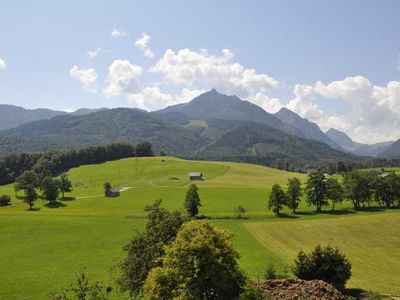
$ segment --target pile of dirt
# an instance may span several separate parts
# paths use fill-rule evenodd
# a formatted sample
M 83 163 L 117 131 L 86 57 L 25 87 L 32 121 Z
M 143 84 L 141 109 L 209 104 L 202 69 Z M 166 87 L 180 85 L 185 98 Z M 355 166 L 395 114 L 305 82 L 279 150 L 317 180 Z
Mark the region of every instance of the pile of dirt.
M 320 280 L 312 280 L 308 281 L 299 279 L 275 279 L 273 280 L 265 280 L 258 283 L 259 287 L 264 291 L 271 296 L 271 300 L 298 300 L 302 299 L 315 300 L 344 300 L 347 298 L 342 294 L 334 287 L 332 285 Z

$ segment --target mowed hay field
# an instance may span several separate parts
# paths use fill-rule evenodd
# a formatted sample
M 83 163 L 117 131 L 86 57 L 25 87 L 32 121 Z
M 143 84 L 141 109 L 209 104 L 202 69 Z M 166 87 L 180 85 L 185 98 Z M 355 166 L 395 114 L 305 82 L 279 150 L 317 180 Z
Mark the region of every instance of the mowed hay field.
M 189 181 L 186 175 L 190 172 L 202 172 L 205 180 L 197 182 L 202 203 L 200 214 L 209 217 L 215 225 L 234 233 L 234 245 L 241 255 L 240 262 L 243 269 L 255 279 L 261 278 L 268 262 L 274 262 L 281 268 L 291 263 L 297 251 L 301 248 L 307 250 L 319 243 L 327 242 L 344 250 L 352 261 L 354 274 L 350 286 L 400 294 L 398 289 L 400 252 L 399 229 L 400 215 L 394 211 L 369 213 L 365 212 L 340 216 L 328 214 L 314 215 L 309 212 L 313 210 L 302 203 L 300 210 L 307 213 L 291 218 L 277 218 L 266 209 L 269 192 L 274 183 L 286 184 L 287 179 L 296 176 L 304 181 L 307 176 L 255 165 L 221 162 L 206 162 L 188 161 L 170 157 L 154 157 L 150 158 L 132 158 L 81 167 L 70 170 L 68 174 L 74 185 L 74 191 L 66 196 L 76 199 L 60 202 L 55 208 L 48 207 L 46 202 L 41 200 L 36 203 L 36 211 L 28 211 L 25 203 L 15 198 L 12 185 L 0 186 L 0 195 L 6 193 L 13 197 L 11 206 L 0 207 L 0 299 L 44 299 L 49 292 L 63 288 L 72 281 L 75 275 L 85 269 L 91 278 L 102 281 L 115 287 L 114 279 L 118 276 L 117 264 L 123 256 L 122 246 L 138 231 L 142 229 L 146 221 L 144 207 L 159 198 L 163 198 L 163 206 L 169 209 L 181 209 Z M 103 198 L 103 183 L 110 181 L 114 188 L 125 189 L 118 198 Z M 233 219 L 233 209 L 239 205 L 246 207 L 246 220 Z M 291 244 L 288 251 L 280 248 L 286 239 Z M 381 262 L 375 268 L 368 262 L 372 260 Z M 314 228 L 315 234 L 310 235 L 309 228 Z M 351 207 L 348 202 L 340 208 Z

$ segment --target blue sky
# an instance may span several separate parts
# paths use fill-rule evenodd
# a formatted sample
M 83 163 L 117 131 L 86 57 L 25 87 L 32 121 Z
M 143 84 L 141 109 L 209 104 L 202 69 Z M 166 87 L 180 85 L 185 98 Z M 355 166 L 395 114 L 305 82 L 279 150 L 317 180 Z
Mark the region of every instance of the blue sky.
M 215 87 L 222 92 L 236 94 L 257 104 L 272 113 L 284 105 L 317 123 L 324 129 L 334 126 L 345 131 L 355 139 L 366 142 L 400 138 L 400 133 L 393 129 L 400 115 L 400 89 L 397 84 L 400 79 L 399 53 L 400 1 L 153 1 L 14 1 L 1 0 L 0 8 L 0 103 L 20 105 L 28 108 L 45 107 L 56 109 L 76 109 L 80 107 L 141 107 L 147 109 L 157 109 L 169 104 L 185 101 L 203 91 Z M 88 52 L 99 49 L 96 57 L 88 58 Z M 188 65 L 194 67 L 193 74 L 187 74 Z M 147 34 L 141 45 L 134 42 Z M 120 33 L 119 38 L 111 35 L 114 29 Z M 170 56 L 166 60 L 165 55 L 168 48 Z M 385 122 L 376 123 L 385 117 Z

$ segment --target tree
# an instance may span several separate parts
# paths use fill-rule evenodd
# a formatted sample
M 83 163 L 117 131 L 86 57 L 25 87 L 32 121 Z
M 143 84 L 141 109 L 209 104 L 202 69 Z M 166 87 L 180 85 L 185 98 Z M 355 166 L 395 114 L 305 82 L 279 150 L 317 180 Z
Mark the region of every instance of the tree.
M 273 211 L 276 215 L 280 216 L 280 211 L 282 210 L 284 205 L 287 203 L 287 198 L 284 191 L 283 190 L 280 185 L 277 184 L 273 185 L 272 190 L 269 197 L 268 205 L 268 209 Z
M 105 300 L 109 299 L 109 293 L 111 293 L 112 289 L 110 286 L 106 286 L 102 283 L 98 281 L 91 281 L 88 277 L 85 272 L 84 272 L 77 276 L 75 282 L 71 283 L 69 287 L 65 289 L 60 292 L 54 292 L 49 295 L 49 300 Z
M 354 208 L 357 209 L 361 207 L 362 203 L 364 207 L 367 201 L 369 206 L 370 201 L 373 192 L 372 189 L 373 178 L 369 172 L 358 170 L 354 170 L 345 174 L 344 179 L 344 185 L 347 197 L 348 197 L 352 200 Z
M 64 196 L 66 192 L 67 193 L 72 192 L 72 184 L 68 177 L 69 176 L 65 173 L 63 173 L 60 175 L 59 182 L 59 189 L 62 195 L 62 199 L 66 199 L 65 198 Z
M 170 212 L 160 207 L 162 200 L 157 200 L 153 205 L 147 206 L 145 210 L 148 212 L 147 223 L 144 231 L 135 235 L 124 248 L 126 256 L 120 264 L 121 274 L 117 281 L 123 291 L 128 291 L 132 297 L 142 294 L 142 288 L 150 270 L 155 267 L 161 266 L 161 262 L 159 258 L 165 254 L 164 250 L 164 246 L 169 244 L 174 240 L 179 229 L 186 219 L 181 212 L 177 211 Z
M 30 184 L 26 186 L 24 190 L 25 192 L 25 197 L 24 201 L 29 205 L 29 210 L 33 210 L 32 209 L 34 205 L 34 202 L 37 200 L 38 196 L 34 185 L 32 184 Z
M 239 219 L 243 218 L 244 213 L 245 215 L 246 210 L 243 206 L 239 205 L 240 206 L 235 207 L 234 212 L 237 218 Z
M 11 197 L 7 195 L 1 195 L 0 198 L 0 206 L 5 206 L 9 205 L 11 201 Z
M 329 246 L 323 248 L 318 244 L 311 253 L 307 254 L 302 251 L 299 252 L 292 268 L 294 275 L 301 279 L 308 280 L 319 279 L 334 285 L 337 289 L 343 290 L 347 281 L 351 276 L 351 264 L 343 253 L 342 254 L 338 248 L 333 248 Z
M 141 157 L 154 156 L 154 154 L 152 150 L 152 145 L 148 142 L 142 142 L 144 143 L 138 144 L 136 145 L 135 149 L 135 153 L 137 157 Z
M 149 300 L 162 299 L 237 299 L 242 290 L 246 280 L 244 275 L 239 268 L 238 262 L 239 254 L 233 249 L 232 240 L 232 234 L 215 228 L 206 220 L 193 220 L 183 225 L 176 238 L 171 244 L 165 247 L 165 254 L 162 258 L 162 266 L 154 268 L 150 271 L 144 286 L 145 295 Z
M 331 200 L 332 206 L 332 211 L 335 211 L 335 204 L 342 202 L 344 198 L 344 190 L 342 186 L 338 181 L 337 179 L 333 178 L 329 178 L 326 183 L 327 185 L 327 198 Z
M 198 215 L 199 209 L 198 209 L 201 205 L 201 201 L 198 193 L 198 189 L 196 185 L 195 184 L 191 184 L 188 189 L 186 195 L 185 199 L 184 206 L 188 214 L 188 216 L 192 218 Z
M 104 190 L 106 191 L 110 191 L 112 188 L 111 184 L 109 182 L 105 182 L 107 183 L 104 183 Z
M 19 190 L 25 190 L 28 185 L 31 185 L 35 187 L 36 189 L 39 185 L 39 178 L 37 174 L 33 171 L 24 171 L 16 180 L 16 184 Z
M 295 213 L 295 211 L 298 207 L 299 203 L 301 199 L 300 198 L 302 194 L 302 189 L 300 180 L 298 178 L 294 177 L 294 178 L 289 179 L 287 185 L 287 191 L 286 193 L 288 202 L 287 203 L 288 207 Z
M 59 188 L 60 184 L 59 181 L 50 177 L 45 177 L 42 181 L 41 188 L 43 193 L 43 197 L 47 200 L 51 202 L 53 202 L 58 199 L 59 193 Z
M 325 175 L 319 170 L 313 172 L 308 175 L 308 179 L 306 183 L 305 190 L 307 197 L 307 204 L 316 206 L 316 212 L 322 212 L 322 206 L 329 205 L 326 199 L 327 195 L 327 187 Z

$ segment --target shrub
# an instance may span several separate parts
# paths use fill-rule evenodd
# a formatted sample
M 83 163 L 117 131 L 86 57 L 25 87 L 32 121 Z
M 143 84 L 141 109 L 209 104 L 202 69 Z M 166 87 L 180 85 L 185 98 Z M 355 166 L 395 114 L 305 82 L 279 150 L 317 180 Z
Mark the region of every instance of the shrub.
M 11 200 L 10 196 L 6 195 L 2 195 L 1 197 L 0 195 L 0 206 L 5 206 L 10 204 Z
M 267 300 L 271 297 L 264 292 L 257 286 L 254 284 L 250 282 L 244 287 L 243 293 L 242 291 L 241 295 L 240 293 L 239 300 Z
M 276 279 L 278 278 L 278 274 L 277 274 L 275 266 L 271 263 L 269 263 L 266 268 L 264 276 L 264 278 L 268 280 L 272 279 Z
M 235 206 L 234 212 L 237 219 L 241 219 L 243 218 L 245 213 L 246 213 L 246 209 L 242 206 L 240 205 L 236 207 Z
M 154 268 L 150 271 L 143 288 L 148 299 L 237 299 L 241 293 L 245 284 L 245 277 L 239 268 L 238 263 L 238 253 L 233 249 L 232 240 L 232 235 L 225 231 L 214 228 L 208 221 L 201 220 L 185 223 L 179 231 L 175 240 L 169 245 L 165 246 L 165 254 L 162 258 L 162 266 Z
M 347 281 L 351 276 L 351 264 L 345 256 L 345 255 L 340 252 L 338 248 L 333 248 L 329 246 L 325 247 L 318 245 L 311 253 L 307 254 L 302 251 L 300 251 L 296 259 L 292 268 L 294 275 L 301 279 L 308 280 L 319 279 L 334 285 L 337 289 L 343 290 Z

